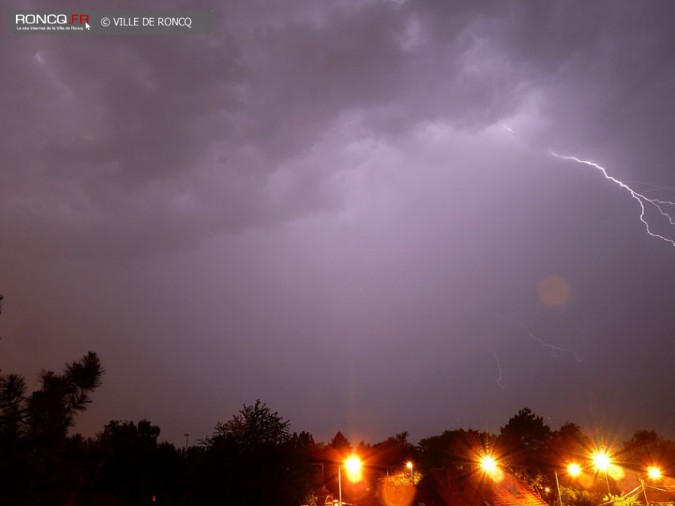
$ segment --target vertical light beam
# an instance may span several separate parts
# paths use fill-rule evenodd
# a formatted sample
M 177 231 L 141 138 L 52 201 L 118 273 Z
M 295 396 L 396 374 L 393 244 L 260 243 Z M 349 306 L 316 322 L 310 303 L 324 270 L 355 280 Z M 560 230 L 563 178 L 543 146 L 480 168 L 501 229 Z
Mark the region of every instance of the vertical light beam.
M 600 165 L 594 162 L 578 158 L 574 156 L 563 155 L 550 151 L 551 155 L 557 158 L 591 166 L 601 172 L 605 179 L 609 180 L 628 192 L 633 199 L 637 201 L 640 207 L 640 213 L 639 220 L 643 223 L 648 234 L 653 237 L 668 243 L 675 248 L 675 240 L 669 238 L 652 231 L 650 225 L 645 216 L 646 212 L 646 206 L 653 206 L 661 215 L 667 219 L 670 225 L 675 225 L 672 214 L 667 210 L 667 206 L 675 206 L 675 202 L 649 198 L 642 193 L 637 192 L 627 184 L 608 174 L 607 170 Z

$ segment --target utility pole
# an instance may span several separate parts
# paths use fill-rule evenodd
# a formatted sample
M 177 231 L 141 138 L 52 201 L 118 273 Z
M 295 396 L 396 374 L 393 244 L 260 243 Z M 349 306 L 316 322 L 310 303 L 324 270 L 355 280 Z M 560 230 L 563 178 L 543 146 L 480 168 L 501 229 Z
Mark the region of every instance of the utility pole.
M 645 483 L 643 479 L 641 478 L 640 477 L 640 481 L 642 488 L 642 489 L 645 499 L 645 506 L 649 506 L 649 501 L 647 496 Z
M 559 501 L 559 506 L 563 506 L 562 499 L 561 491 L 559 481 L 557 470 L 553 472 L 555 475 L 557 488 Z

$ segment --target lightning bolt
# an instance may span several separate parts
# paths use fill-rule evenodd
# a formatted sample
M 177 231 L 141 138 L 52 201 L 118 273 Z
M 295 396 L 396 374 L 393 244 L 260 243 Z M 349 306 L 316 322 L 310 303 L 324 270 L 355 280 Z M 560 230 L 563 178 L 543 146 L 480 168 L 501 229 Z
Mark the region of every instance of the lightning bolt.
M 574 350 L 565 348 L 549 342 L 545 341 L 533 333 L 532 330 L 522 323 L 514 318 L 496 313 L 494 314 L 498 317 L 510 321 L 517 325 L 526 332 L 529 337 L 543 347 L 551 350 L 553 354 L 557 356 L 560 353 L 573 355 L 577 362 L 583 362 L 584 359 Z
M 550 349 L 555 355 L 557 352 L 566 353 L 573 355 L 577 362 L 582 362 L 583 360 L 575 350 L 571 349 L 567 349 L 545 341 L 535 335 L 530 329 L 523 325 L 518 322 L 515 322 L 527 333 L 531 339 L 540 344 L 544 347 Z
M 629 193 L 632 198 L 637 201 L 640 207 L 640 220 L 644 225 L 647 232 L 650 236 L 661 240 L 675 247 L 675 240 L 669 238 L 652 231 L 650 225 L 645 216 L 647 207 L 650 206 L 654 207 L 663 217 L 667 219 L 670 225 L 675 225 L 675 222 L 671 211 L 668 210 L 668 206 L 675 206 L 675 202 L 647 197 L 644 193 L 640 193 L 632 188 L 624 182 L 610 175 L 604 167 L 594 162 L 567 155 L 563 155 L 550 151 L 551 155 L 559 159 L 571 161 L 590 166 L 601 172 L 604 178 L 614 183 Z

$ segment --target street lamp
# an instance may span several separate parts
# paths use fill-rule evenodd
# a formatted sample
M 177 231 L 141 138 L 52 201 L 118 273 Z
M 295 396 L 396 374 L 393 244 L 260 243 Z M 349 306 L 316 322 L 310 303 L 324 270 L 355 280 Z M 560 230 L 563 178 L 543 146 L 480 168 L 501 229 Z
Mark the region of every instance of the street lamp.
M 662 472 L 660 468 L 656 466 L 651 466 L 647 468 L 647 475 L 652 481 L 656 481 L 662 478 Z M 645 482 L 643 478 L 638 475 L 638 478 L 640 482 L 645 500 L 645 505 L 649 506 L 649 500 L 647 495 Z
M 654 481 L 658 480 L 662 478 L 662 472 L 660 468 L 655 466 L 650 466 L 647 470 L 649 478 Z
M 406 464 L 406 468 L 409 469 L 410 473 L 411 480 L 414 485 L 414 466 L 412 461 L 407 461 Z
M 338 467 L 338 478 L 339 506 L 343 506 L 342 497 L 342 479 L 341 474 L 342 465 L 344 465 L 347 472 L 347 476 L 350 481 L 360 481 L 361 477 L 363 463 L 357 456 L 353 455 L 349 457 L 342 463 Z
M 575 463 L 569 463 L 567 467 L 567 473 L 572 477 L 578 477 L 581 473 L 581 468 L 579 464 Z
M 600 451 L 592 454 L 592 459 L 594 466 L 597 471 L 604 472 L 608 493 L 611 493 L 608 477 L 608 471 L 611 465 L 611 459 L 609 455 L 604 451 Z
M 495 459 L 490 455 L 484 455 L 480 460 L 480 466 L 483 471 L 488 474 L 493 474 L 497 469 L 497 463 Z
M 574 478 L 578 477 L 581 473 L 581 468 L 579 464 L 575 463 L 569 463 L 567 466 L 567 473 L 570 477 Z M 560 506 L 563 506 L 561 490 L 557 470 L 554 470 L 558 495 Z
M 603 451 L 599 451 L 601 452 L 594 453 L 592 457 L 595 468 L 600 471 L 606 472 L 611 464 L 611 460 L 607 453 Z

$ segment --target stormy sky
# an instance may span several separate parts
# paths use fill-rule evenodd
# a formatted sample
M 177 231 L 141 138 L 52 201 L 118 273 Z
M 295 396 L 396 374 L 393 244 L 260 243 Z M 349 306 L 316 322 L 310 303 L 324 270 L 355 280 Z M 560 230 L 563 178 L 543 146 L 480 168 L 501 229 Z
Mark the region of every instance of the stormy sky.
M 456 427 L 495 431 L 525 405 L 555 428 L 569 419 L 588 429 L 622 434 L 648 428 L 674 438 L 675 245 L 675 228 L 656 206 L 643 202 L 653 238 L 640 220 L 640 202 L 593 166 L 553 157 L 550 151 L 593 161 L 647 199 L 675 200 L 675 33 L 672 1 L 395 0 L 229 0 L 222 2 L 162 3 L 161 8 L 212 10 L 215 28 L 211 36 L 18 36 L 0 32 L 0 290 L 6 298 L 0 324 L 0 368 L 35 380 L 41 368 L 58 370 L 90 349 L 99 353 L 107 373 L 88 412 L 80 417 L 77 429 L 92 435 L 111 419 L 152 420 L 169 441 L 205 437 L 217 423 L 259 398 L 292 422 L 292 430 L 307 430 L 324 441 L 340 430 L 353 440 L 375 441 L 406 429 L 414 440 Z M 108 1 L 73 2 L 68 6 L 91 9 L 154 8 L 157 3 Z M 3 18 L 16 9 L 40 9 L 43 4 L 25 1 L 3 5 Z

